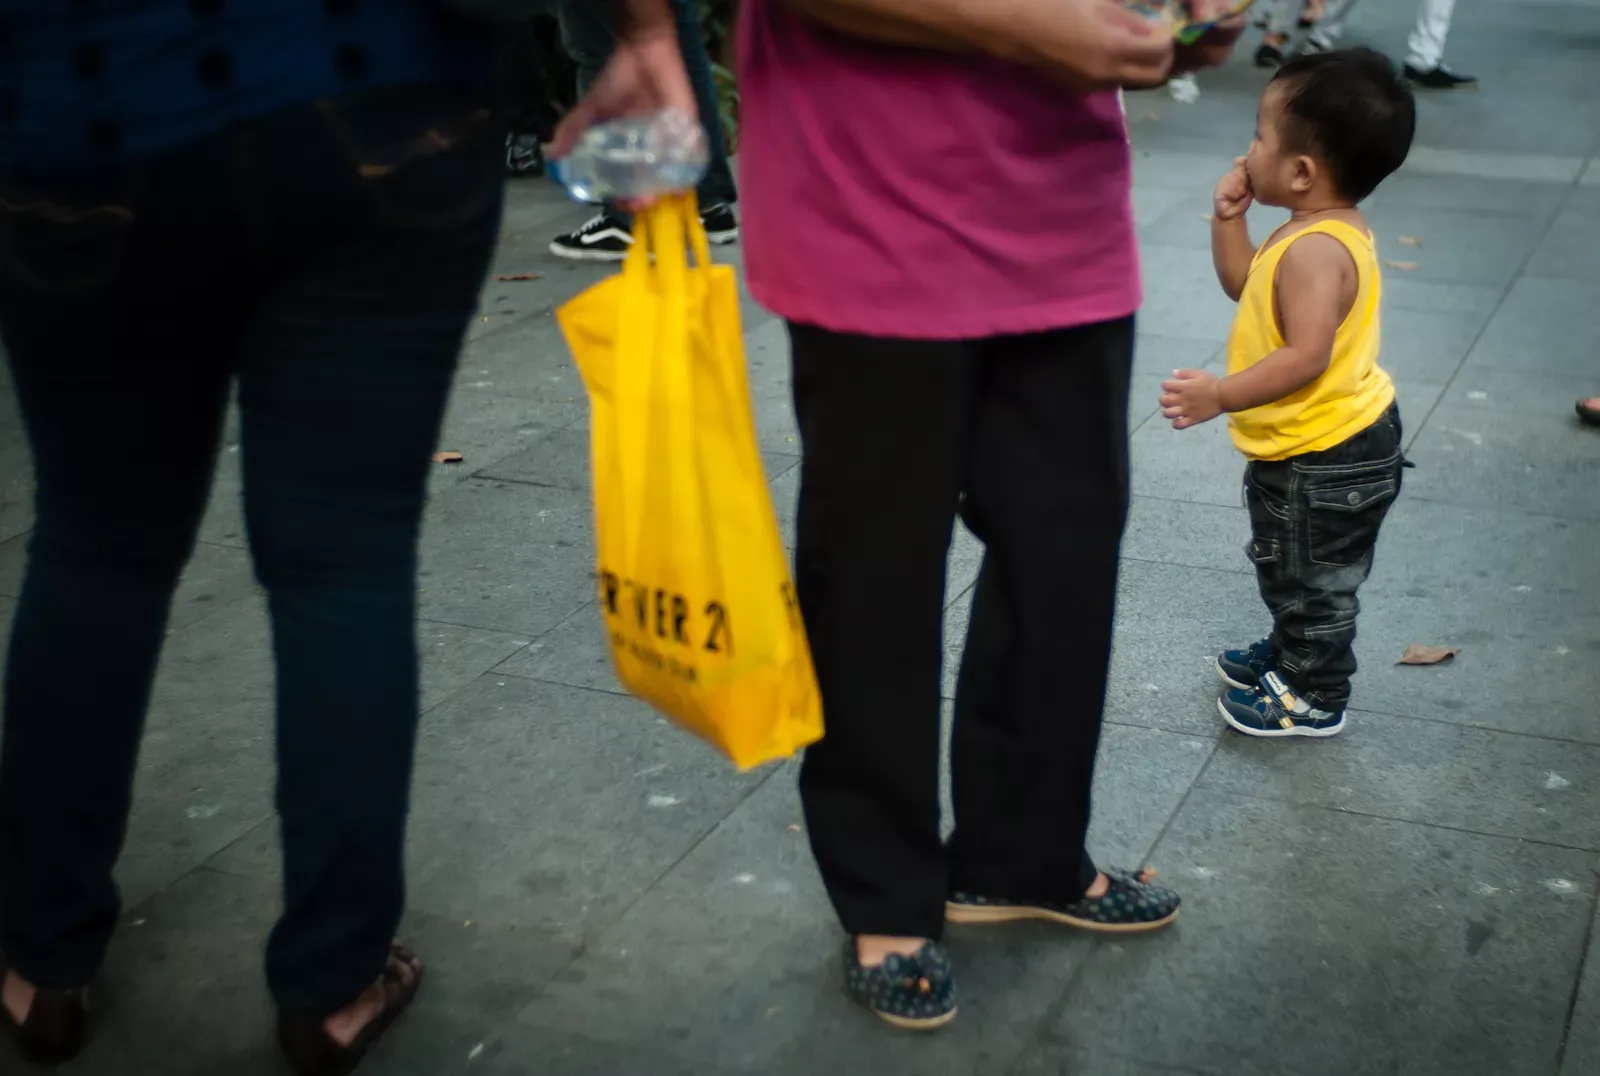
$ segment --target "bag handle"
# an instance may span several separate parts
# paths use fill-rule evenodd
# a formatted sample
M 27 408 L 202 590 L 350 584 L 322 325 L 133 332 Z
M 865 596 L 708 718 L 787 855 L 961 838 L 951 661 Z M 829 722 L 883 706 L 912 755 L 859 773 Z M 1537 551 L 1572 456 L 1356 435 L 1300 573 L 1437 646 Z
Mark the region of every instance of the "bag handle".
M 650 207 L 634 214 L 634 242 L 624 266 L 624 275 L 639 276 L 653 272 L 667 284 L 685 278 L 678 275 L 695 276 L 707 272 L 712 265 L 709 240 L 700 216 L 695 192 L 690 191 L 662 197 Z M 687 261 L 690 252 L 695 256 L 693 266 Z

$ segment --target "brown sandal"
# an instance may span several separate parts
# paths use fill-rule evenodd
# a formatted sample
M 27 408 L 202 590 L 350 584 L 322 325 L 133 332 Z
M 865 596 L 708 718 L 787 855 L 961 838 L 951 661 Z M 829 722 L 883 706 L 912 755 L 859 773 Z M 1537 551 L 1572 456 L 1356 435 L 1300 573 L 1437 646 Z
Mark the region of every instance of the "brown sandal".
M 37 991 L 25 1022 L 18 1025 L 5 1005 L 0 1004 L 0 1022 L 15 1038 L 23 1058 L 36 1065 L 53 1066 L 64 1064 L 76 1058 L 87 1044 L 87 993 L 85 989 L 41 989 Z M 0 958 L 0 987 L 2 987 L 9 970 L 4 960 Z
M 408 1008 L 416 996 L 422 980 L 423 968 L 416 954 L 397 944 L 391 946 L 388 961 L 379 982 L 385 995 L 382 1009 L 348 1046 L 339 1045 L 328 1033 L 324 1025 L 326 1016 L 279 1012 L 279 1041 L 298 1076 L 346 1076 L 353 1071 L 371 1048 Z

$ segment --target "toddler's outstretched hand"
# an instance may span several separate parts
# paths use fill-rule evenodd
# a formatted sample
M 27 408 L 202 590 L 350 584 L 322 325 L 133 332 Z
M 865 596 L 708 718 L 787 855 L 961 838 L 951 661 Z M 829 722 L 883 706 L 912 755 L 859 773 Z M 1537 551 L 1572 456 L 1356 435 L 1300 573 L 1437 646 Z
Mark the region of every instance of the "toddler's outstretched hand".
M 1175 371 L 1172 379 L 1163 382 L 1160 400 L 1163 416 L 1170 420 L 1174 429 L 1182 430 L 1208 421 L 1223 413 L 1220 395 L 1220 381 L 1215 375 L 1199 370 L 1180 369 Z
M 1218 183 L 1214 193 L 1214 214 L 1219 221 L 1230 221 L 1242 218 L 1253 203 L 1253 194 L 1246 166 L 1246 157 L 1235 158 L 1234 166 Z

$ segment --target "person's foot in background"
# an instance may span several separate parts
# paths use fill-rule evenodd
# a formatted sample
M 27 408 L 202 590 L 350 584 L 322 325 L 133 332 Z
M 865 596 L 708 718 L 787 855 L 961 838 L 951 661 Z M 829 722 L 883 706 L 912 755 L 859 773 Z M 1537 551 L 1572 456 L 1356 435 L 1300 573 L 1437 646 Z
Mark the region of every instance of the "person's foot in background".
M 572 260 L 611 262 L 624 260 L 633 244 L 631 225 L 627 217 L 607 209 L 591 219 L 574 231 L 557 237 L 550 243 L 549 251 L 556 256 Z M 714 245 L 730 244 L 738 240 L 739 226 L 732 205 L 719 203 L 704 208 L 700 215 L 710 243 Z
M 1579 400 L 1576 405 L 1576 412 L 1579 418 L 1584 424 L 1600 428 L 1600 396 L 1597 396 Z
M 505 163 L 507 175 L 512 178 L 544 176 L 545 164 L 542 142 L 537 134 L 514 134 L 507 135 Z
M 1475 76 L 1458 72 L 1442 62 L 1430 68 L 1420 68 L 1410 63 L 1405 64 L 1405 76 L 1414 84 L 1422 88 L 1450 90 L 1469 90 L 1477 88 L 1478 80 Z

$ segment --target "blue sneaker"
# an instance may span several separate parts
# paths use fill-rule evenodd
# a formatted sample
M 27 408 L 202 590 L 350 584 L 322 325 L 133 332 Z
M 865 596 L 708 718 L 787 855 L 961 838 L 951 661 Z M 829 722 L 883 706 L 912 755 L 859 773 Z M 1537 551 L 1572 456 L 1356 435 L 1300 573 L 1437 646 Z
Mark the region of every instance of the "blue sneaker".
M 1289 688 L 1275 670 L 1263 674 L 1259 688 L 1228 690 L 1218 702 L 1218 708 L 1227 723 L 1237 731 L 1253 737 L 1276 738 L 1299 736 L 1323 738 L 1335 735 L 1344 727 L 1345 715 L 1343 711 L 1335 713 L 1313 707 Z
M 1262 675 L 1275 666 L 1275 658 L 1269 640 L 1263 639 L 1244 649 L 1226 650 L 1216 658 L 1215 665 L 1219 677 L 1230 687 L 1253 692 L 1259 685 Z

